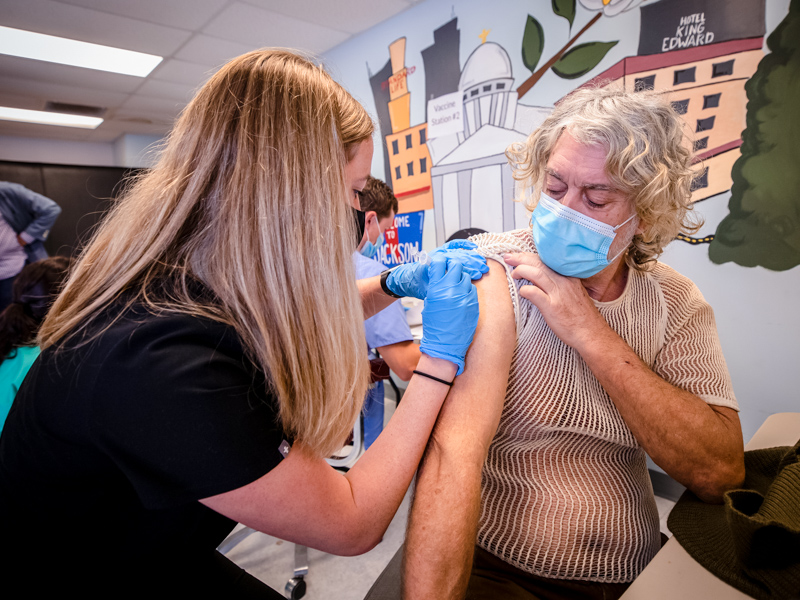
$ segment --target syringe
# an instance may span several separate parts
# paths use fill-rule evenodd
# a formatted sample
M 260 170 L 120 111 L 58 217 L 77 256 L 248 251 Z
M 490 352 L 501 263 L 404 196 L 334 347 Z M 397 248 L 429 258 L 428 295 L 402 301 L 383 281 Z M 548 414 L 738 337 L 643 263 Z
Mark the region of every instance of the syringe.
M 431 262 L 430 256 L 429 256 L 426 251 L 419 251 L 414 254 L 412 259 L 414 262 L 418 262 L 427 265 Z

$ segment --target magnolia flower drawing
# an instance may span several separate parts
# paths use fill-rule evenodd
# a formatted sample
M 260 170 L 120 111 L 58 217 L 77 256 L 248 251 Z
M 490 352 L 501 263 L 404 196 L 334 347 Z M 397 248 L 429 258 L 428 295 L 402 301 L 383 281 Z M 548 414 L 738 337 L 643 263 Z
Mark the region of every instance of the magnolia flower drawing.
M 592 11 L 601 10 L 605 16 L 612 17 L 618 14 L 634 8 L 645 0 L 580 0 L 580 4 L 585 8 Z

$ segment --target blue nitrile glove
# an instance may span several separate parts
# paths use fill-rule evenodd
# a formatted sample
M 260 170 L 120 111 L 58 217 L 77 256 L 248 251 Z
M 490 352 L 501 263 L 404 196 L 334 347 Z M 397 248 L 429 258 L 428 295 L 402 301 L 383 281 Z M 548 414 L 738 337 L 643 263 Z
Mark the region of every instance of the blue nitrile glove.
M 479 312 L 477 291 L 459 259 L 448 258 L 445 252 L 433 256 L 429 265 L 429 274 L 430 284 L 422 313 L 423 333 L 420 350 L 428 356 L 445 359 L 457 365 L 457 375 L 463 373 L 466 353 L 472 341 L 478 321 Z
M 413 262 L 403 264 L 391 270 L 386 279 L 386 284 L 392 292 L 400 296 L 413 297 L 420 299 L 425 299 L 427 293 L 429 280 L 428 275 L 428 264 Z M 456 258 L 463 266 L 465 270 L 473 280 L 479 279 L 489 270 L 486 259 L 473 251 L 478 245 L 466 240 L 453 240 L 434 250 L 428 256 L 432 258 L 437 255 L 444 255 L 449 258 Z

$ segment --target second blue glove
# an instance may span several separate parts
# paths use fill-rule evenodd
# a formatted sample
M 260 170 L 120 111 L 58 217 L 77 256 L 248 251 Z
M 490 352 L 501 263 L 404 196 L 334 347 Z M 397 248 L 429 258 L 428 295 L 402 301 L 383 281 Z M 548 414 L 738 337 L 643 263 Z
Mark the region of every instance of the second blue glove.
M 446 252 L 433 256 L 429 268 L 429 276 L 430 282 L 422 313 L 423 325 L 423 336 L 420 346 L 421 351 L 430 356 L 447 360 L 457 365 L 457 376 L 464 371 L 466 353 L 472 341 L 478 320 L 479 312 L 477 291 L 459 259 L 448 258 Z

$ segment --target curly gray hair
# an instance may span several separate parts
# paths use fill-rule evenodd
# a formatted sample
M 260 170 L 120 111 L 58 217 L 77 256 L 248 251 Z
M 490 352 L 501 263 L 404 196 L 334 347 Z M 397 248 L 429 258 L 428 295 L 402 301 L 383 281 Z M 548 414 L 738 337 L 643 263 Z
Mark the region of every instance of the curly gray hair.
M 602 144 L 607 150 L 605 169 L 614 186 L 629 197 L 644 230 L 634 237 L 626 255 L 626 261 L 631 268 L 647 270 L 662 252 L 665 246 L 681 232 L 694 233 L 702 226 L 702 219 L 691 210 L 691 185 L 699 170 L 693 166 L 692 144 L 684 122 L 663 93 L 654 92 L 628 92 L 612 86 L 599 88 L 580 88 L 560 101 L 545 122 L 524 141 L 513 144 L 507 149 L 506 154 L 520 188 L 528 191 L 527 197 L 519 198 L 530 211 L 535 208 L 544 185 L 548 160 L 562 133 L 567 130 L 577 141 L 587 145 Z

